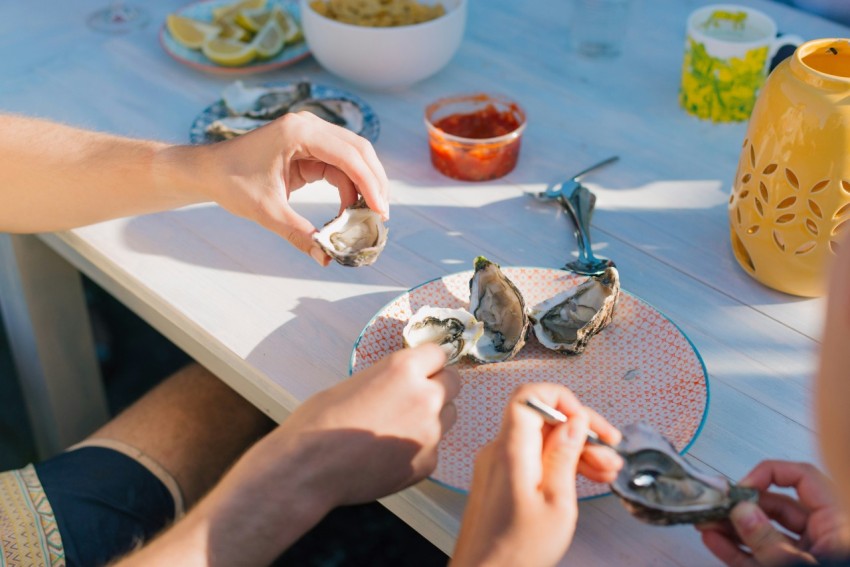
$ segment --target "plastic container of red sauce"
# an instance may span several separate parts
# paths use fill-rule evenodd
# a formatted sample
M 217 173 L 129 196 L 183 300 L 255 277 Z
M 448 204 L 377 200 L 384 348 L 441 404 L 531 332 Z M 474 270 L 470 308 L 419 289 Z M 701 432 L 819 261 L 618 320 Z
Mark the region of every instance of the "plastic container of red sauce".
M 426 106 L 425 121 L 428 130 L 431 161 L 436 169 L 448 177 L 469 181 L 481 181 L 499 178 L 513 170 L 518 160 L 522 133 L 526 124 L 526 116 L 521 107 L 511 100 L 498 96 L 483 94 L 472 94 L 444 98 Z

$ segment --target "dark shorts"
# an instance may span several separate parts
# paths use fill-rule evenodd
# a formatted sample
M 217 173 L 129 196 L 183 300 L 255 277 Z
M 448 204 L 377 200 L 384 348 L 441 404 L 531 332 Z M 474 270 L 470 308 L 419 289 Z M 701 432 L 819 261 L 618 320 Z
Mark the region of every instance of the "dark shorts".
M 160 477 L 136 459 L 121 451 L 100 446 L 84 446 L 65 452 L 36 465 L 35 469 L 55 516 L 65 553 L 66 563 L 69 567 L 89 567 L 103 565 L 125 554 L 152 537 L 175 518 L 175 497 Z M 182 502 L 178 502 L 178 512 L 182 512 Z

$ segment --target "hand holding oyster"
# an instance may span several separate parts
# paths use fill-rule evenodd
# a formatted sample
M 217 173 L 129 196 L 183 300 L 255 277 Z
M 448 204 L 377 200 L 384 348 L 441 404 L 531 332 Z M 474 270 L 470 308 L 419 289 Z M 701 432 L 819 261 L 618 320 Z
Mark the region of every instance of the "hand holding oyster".
M 758 501 L 758 491 L 752 488 L 736 486 L 722 476 L 703 473 L 688 463 L 662 435 L 645 423 L 628 424 L 621 428 L 622 440 L 615 446 L 602 442 L 593 430 L 588 432 L 587 442 L 605 446 L 615 450 L 623 459 L 624 465 L 614 482 L 610 484 L 612 491 L 619 496 L 626 509 L 635 517 L 650 524 L 661 525 L 710 522 L 726 518 L 737 503 L 743 501 Z M 524 399 L 524 405 L 538 412 L 546 422 L 554 424 L 567 422 L 567 418 L 562 412 L 535 399 Z
M 621 430 L 623 438 L 617 449 L 624 458 L 625 465 L 611 486 L 612 491 L 619 496 L 622 502 L 632 515 L 645 522 L 658 525 L 710 522 L 726 518 L 734 506 L 741 501 L 758 501 L 758 490 L 734 485 L 723 476 L 703 473 L 688 463 L 663 436 L 643 422 L 624 426 Z
M 325 224 L 322 229 L 313 234 L 313 239 L 327 255 L 342 265 L 352 267 L 370 265 L 376 261 L 379 255 L 386 245 L 388 236 L 388 230 L 384 224 L 380 214 L 370 209 L 361 196 L 357 202 L 343 210 L 339 216 Z

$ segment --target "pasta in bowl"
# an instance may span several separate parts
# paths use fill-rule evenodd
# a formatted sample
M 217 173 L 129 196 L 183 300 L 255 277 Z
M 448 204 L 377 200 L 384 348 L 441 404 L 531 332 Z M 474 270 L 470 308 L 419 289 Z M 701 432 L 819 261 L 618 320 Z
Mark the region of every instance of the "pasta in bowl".
M 305 0 L 300 0 L 303 28 L 308 46 L 319 63 L 330 72 L 358 86 L 379 90 L 403 88 L 433 75 L 447 65 L 459 47 L 463 37 L 466 18 L 466 0 Z M 423 14 L 432 17 L 419 19 Z

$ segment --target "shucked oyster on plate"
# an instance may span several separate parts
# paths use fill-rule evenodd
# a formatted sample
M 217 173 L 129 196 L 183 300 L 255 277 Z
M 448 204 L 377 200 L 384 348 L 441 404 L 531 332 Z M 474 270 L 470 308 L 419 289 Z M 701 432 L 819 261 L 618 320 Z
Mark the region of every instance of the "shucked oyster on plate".
M 360 135 L 363 131 L 365 122 L 363 111 L 357 103 L 346 98 L 314 97 L 314 87 L 308 81 L 276 86 L 247 86 L 241 81 L 235 81 L 222 90 L 222 100 L 228 116 L 223 116 L 212 122 L 206 127 L 206 134 L 213 140 L 229 139 L 246 133 L 288 113 L 305 111 L 310 112 L 329 122 L 346 128 Z
M 470 281 L 470 301 L 469 310 L 475 318 L 484 324 L 483 334 L 468 353 L 479 362 L 485 363 L 506 361 L 514 357 L 525 343 L 529 321 L 523 297 L 517 287 L 504 275 L 499 266 L 480 255 L 474 262 L 475 271 Z
M 578 354 L 583 352 L 591 338 L 607 326 L 612 320 L 620 289 L 619 276 L 616 268 L 610 266 L 600 276 L 593 276 L 576 287 L 554 296 L 533 307 L 529 314 L 536 338 L 547 348 L 572 354 Z
M 380 214 L 368 208 L 362 196 L 357 202 L 343 210 L 339 216 L 325 224 L 323 228 L 314 234 L 313 238 L 323 250 L 327 254 L 336 261 L 345 266 L 356 267 L 373 264 L 387 243 L 388 230 L 384 224 Z
M 457 309 L 423 306 L 409 319 L 403 330 L 403 339 L 406 347 L 415 347 L 429 342 L 438 344 L 448 356 L 447 364 L 454 364 L 466 355 L 482 335 L 484 326 L 481 322 L 477 321 L 473 315 L 464 309 Z
M 648 523 L 662 525 L 716 521 L 727 517 L 734 505 L 741 501 L 757 501 L 758 490 L 733 485 L 725 477 L 701 472 L 687 462 L 664 437 L 643 422 L 622 427 L 623 440 L 618 447 L 624 456 L 624 467 L 610 486 L 633 516 Z

